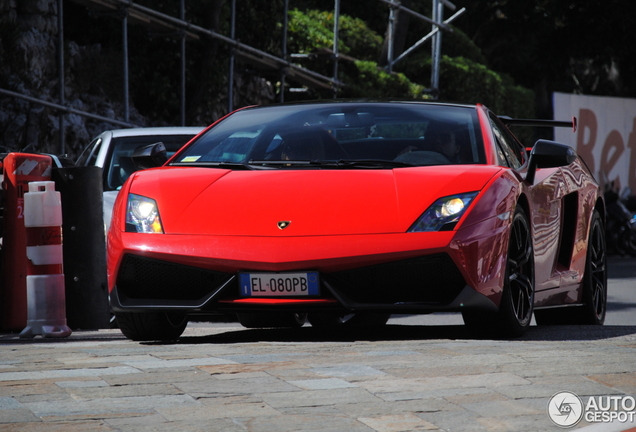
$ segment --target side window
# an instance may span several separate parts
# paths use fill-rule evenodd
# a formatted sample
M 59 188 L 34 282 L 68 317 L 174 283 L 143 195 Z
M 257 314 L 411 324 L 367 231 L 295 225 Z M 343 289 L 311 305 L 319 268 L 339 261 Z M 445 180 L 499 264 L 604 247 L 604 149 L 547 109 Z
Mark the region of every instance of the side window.
M 101 138 L 97 138 L 87 146 L 84 150 L 80 155 L 76 163 L 77 166 L 90 166 L 94 165 L 101 146 L 102 140 Z
M 515 169 L 520 168 L 524 162 L 524 158 L 521 151 L 522 149 L 506 128 L 498 123 L 491 115 L 491 124 L 498 146 L 498 152 L 504 154 L 509 166 Z
M 501 143 L 498 137 L 496 135 L 496 144 L 497 158 L 500 165 L 507 167 L 511 167 L 511 166 L 505 153 L 503 150 Z

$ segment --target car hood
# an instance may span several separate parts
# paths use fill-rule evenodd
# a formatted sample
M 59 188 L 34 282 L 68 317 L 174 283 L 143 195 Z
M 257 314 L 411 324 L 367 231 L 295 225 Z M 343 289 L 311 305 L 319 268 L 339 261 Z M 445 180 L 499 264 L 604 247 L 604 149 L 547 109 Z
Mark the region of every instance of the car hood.
M 501 168 L 489 166 L 462 165 L 370 170 L 270 170 L 238 171 L 204 168 L 168 167 L 143 171 L 134 176 L 129 192 L 156 199 L 165 234 L 186 234 L 260 236 L 303 236 L 357 234 L 404 233 L 426 209 L 439 198 L 458 193 L 481 190 Z

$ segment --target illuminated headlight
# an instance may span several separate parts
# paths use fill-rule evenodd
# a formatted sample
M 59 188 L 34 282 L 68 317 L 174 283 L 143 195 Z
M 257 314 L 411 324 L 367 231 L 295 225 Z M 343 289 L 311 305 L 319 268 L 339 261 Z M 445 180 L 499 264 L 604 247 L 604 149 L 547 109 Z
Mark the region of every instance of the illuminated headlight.
M 478 192 L 472 192 L 444 197 L 439 199 L 423 213 L 421 217 L 412 225 L 408 232 L 425 232 L 451 230 L 464 213 L 473 199 L 477 196 Z
M 163 234 L 162 224 L 156 202 L 152 199 L 138 195 L 133 194 L 129 194 L 128 198 L 126 218 L 126 232 L 149 233 L 158 233 Z

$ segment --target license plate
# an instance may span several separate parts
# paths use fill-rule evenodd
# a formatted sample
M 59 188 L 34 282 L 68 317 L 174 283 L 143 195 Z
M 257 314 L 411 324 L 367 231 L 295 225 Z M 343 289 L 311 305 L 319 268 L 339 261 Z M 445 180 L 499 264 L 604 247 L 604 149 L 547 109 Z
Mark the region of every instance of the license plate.
M 319 295 L 319 283 L 318 272 L 295 272 L 293 273 L 239 273 L 241 295 L 246 297 L 273 296 L 279 297 L 292 296 L 306 296 Z

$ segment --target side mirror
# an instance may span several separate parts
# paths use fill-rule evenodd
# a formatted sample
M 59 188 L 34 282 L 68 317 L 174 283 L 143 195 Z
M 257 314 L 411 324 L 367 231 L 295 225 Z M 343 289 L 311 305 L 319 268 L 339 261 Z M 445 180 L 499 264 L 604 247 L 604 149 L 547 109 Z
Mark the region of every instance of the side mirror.
M 141 170 L 161 166 L 168 160 L 167 153 L 165 146 L 161 141 L 156 143 L 136 148 L 131 157 L 137 168 Z
M 535 173 L 538 168 L 552 168 L 566 166 L 575 161 L 577 157 L 576 153 L 570 146 L 552 141 L 540 139 L 536 142 L 530 153 L 527 175 L 525 181 L 531 184 L 534 183 Z

